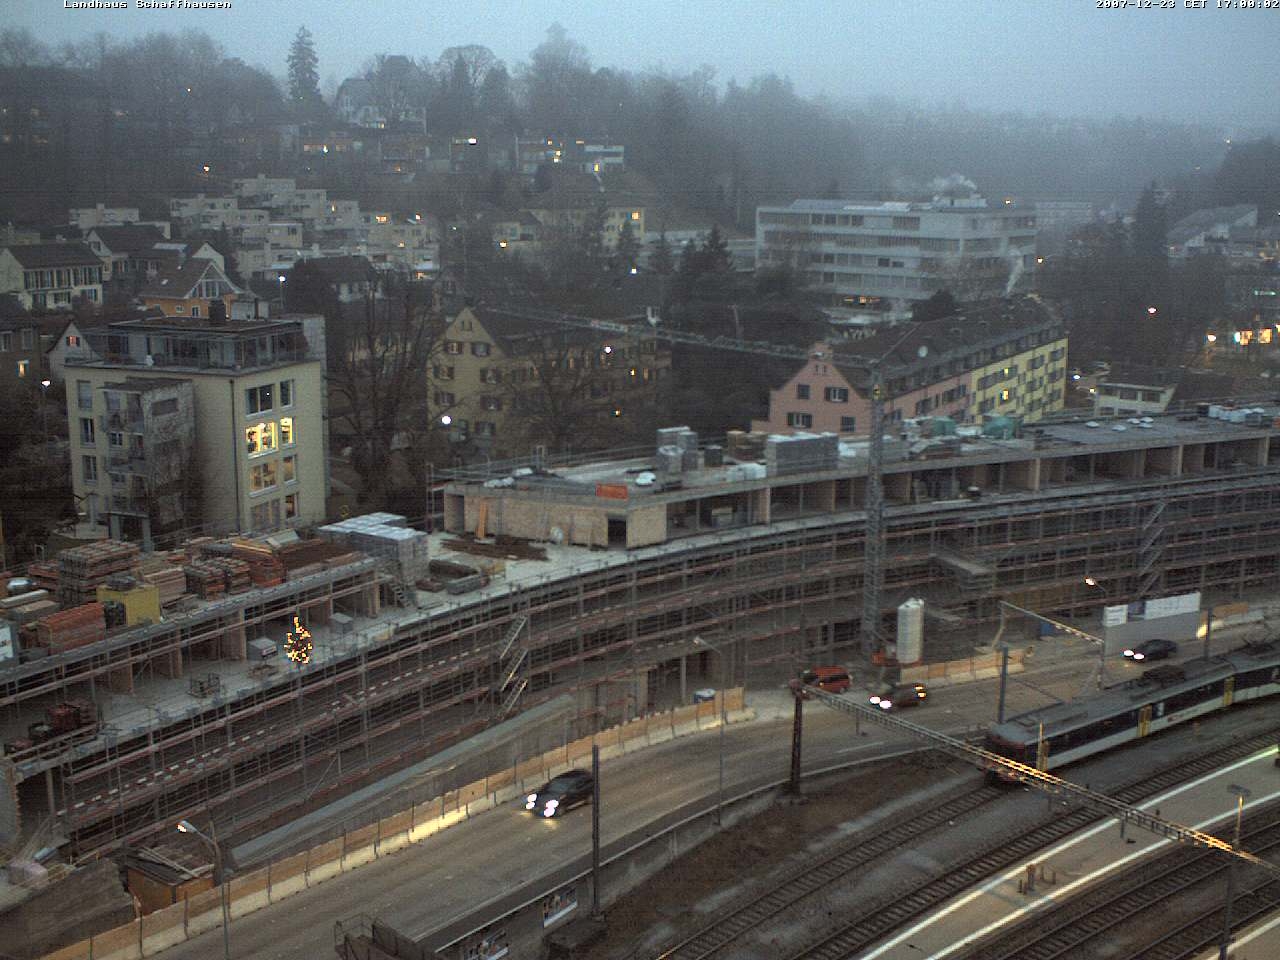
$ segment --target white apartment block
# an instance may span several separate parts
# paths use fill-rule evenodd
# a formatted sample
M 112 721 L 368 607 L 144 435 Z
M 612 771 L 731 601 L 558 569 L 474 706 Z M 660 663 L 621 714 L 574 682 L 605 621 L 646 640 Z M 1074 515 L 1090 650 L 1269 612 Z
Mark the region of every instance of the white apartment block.
M 834 200 L 799 199 L 788 206 L 758 207 L 755 244 L 758 270 L 789 263 L 803 271 L 811 285 L 829 292 L 832 305 L 857 309 L 874 309 L 906 313 L 911 302 L 926 299 L 939 290 L 948 290 L 961 302 L 1008 294 L 1034 269 L 1036 254 L 1036 221 L 1034 209 L 1008 203 L 991 208 L 984 197 L 973 195 L 964 198 L 936 197 L 929 203 L 899 202 L 859 203 Z
M 103 226 L 115 226 L 139 222 L 140 216 L 138 208 L 118 207 L 108 207 L 100 203 L 92 207 L 70 209 L 68 223 L 84 231 Z

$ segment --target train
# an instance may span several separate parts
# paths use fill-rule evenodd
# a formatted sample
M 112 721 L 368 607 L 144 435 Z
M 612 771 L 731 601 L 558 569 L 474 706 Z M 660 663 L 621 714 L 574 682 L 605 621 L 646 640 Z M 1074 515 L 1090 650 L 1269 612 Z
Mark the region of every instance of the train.
M 983 742 L 986 750 L 1047 772 L 1240 703 L 1280 695 L 1280 641 L 1274 641 L 1250 644 L 1226 654 L 1155 667 L 1122 684 L 1108 688 L 1089 698 L 1055 705 L 1016 716 L 990 727 Z

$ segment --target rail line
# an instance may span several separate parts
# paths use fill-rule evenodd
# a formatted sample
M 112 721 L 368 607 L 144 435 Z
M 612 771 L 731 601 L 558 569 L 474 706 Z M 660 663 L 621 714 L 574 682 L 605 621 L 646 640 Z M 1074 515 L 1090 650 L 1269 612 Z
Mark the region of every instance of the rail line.
M 706 960 L 794 904 L 836 882 L 861 867 L 1006 794 L 1002 788 L 983 786 L 912 816 L 886 831 L 861 832 L 846 839 L 833 854 L 795 866 L 769 887 L 731 905 L 691 935 L 658 953 L 657 960 Z M 868 903 L 864 910 L 832 934 L 792 954 L 793 958 L 810 957 L 833 960 L 848 957 L 966 888 L 1000 870 L 1025 860 L 1029 855 L 1100 819 L 1094 810 L 1080 809 L 1059 815 L 1015 838 L 1001 840 L 941 878 L 914 890 Z M 1208 772 L 1276 742 L 1280 725 L 1226 748 L 1215 749 L 1112 791 L 1114 797 L 1130 804 Z
M 1036 914 L 1034 918 L 1002 932 L 993 934 L 960 955 L 961 960 L 1054 960 L 1069 955 L 1120 925 L 1131 926 L 1135 918 L 1175 897 L 1206 884 L 1228 869 L 1228 864 L 1212 851 L 1178 848 L 1121 873 L 1054 908 Z M 1217 906 L 1167 931 L 1152 943 L 1128 947 L 1132 956 L 1160 960 L 1183 960 L 1194 957 L 1221 937 L 1222 909 Z M 1280 881 L 1268 880 L 1243 888 L 1233 903 L 1233 930 L 1248 924 L 1255 916 L 1273 910 L 1280 901 Z M 1246 819 L 1243 838 L 1248 840 L 1250 848 L 1260 853 L 1280 847 L 1280 805 L 1273 804 Z

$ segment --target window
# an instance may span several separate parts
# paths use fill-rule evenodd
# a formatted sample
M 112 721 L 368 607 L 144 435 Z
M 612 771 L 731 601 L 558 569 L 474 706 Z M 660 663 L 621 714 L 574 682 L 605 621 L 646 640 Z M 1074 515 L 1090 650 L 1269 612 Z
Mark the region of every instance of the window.
M 807 413 L 792 412 L 787 414 L 787 425 L 793 427 L 808 428 L 812 426 L 812 415 Z
M 109 433 L 109 446 L 119 448 L 123 448 L 125 444 L 123 432 L 113 432 L 115 431 Z
M 451 392 L 437 390 L 434 394 L 434 401 L 437 406 L 446 407 L 454 405 L 455 401 L 455 395 Z
M 849 401 L 849 392 L 847 388 L 839 387 L 826 387 L 824 393 L 825 400 L 829 402 L 846 403 Z
M 482 383 L 491 384 L 497 384 L 501 382 L 501 372 L 496 368 L 481 368 L 480 373 L 480 379 Z
M 13 348 L 13 338 L 11 332 L 0 332 L 0 352 L 10 352 Z
M 293 445 L 296 441 L 293 418 L 291 417 L 282 417 L 279 423 L 279 434 L 281 446 L 288 446 Z
M 292 379 L 280 382 L 280 406 L 285 407 L 292 406 L 295 402 L 295 381 Z
M 280 521 L 280 501 L 274 500 L 257 504 L 252 508 L 251 515 L 253 528 L 260 530 L 270 529 L 278 525 Z
M 156 417 L 163 416 L 177 412 L 178 408 L 178 403 L 177 399 L 171 398 L 152 403 L 151 408 L 151 416 Z
M 82 470 L 85 483 L 95 483 L 98 478 L 98 464 L 96 456 L 86 455 L 82 455 Z
M 433 368 L 433 375 L 435 379 L 442 380 L 450 380 L 454 379 L 455 372 L 455 368 L 452 366 L 434 365 Z M 483 369 L 481 372 L 483 381 Z
M 1012 394 L 1011 390 L 1005 389 L 1000 392 L 1000 403 L 1008 402 L 1011 400 Z
M 276 424 L 272 422 L 261 422 L 245 429 L 246 452 L 250 457 L 273 451 L 277 446 Z
M 258 387 L 246 389 L 246 413 L 250 415 L 259 413 L 268 412 L 273 409 L 272 384 L 268 384 Z
M 92 446 L 96 443 L 94 424 L 93 418 L 80 418 L 80 441 L 82 445 Z
M 490 344 L 486 342 L 472 342 L 471 347 L 472 355 L 478 357 L 490 356 Z
M 477 421 L 475 425 L 475 432 L 478 437 L 493 437 L 496 433 L 496 427 L 493 422 Z
M 273 460 L 251 466 L 250 477 L 250 493 L 257 493 L 275 487 L 277 480 L 277 463 Z
M 807 384 L 796 384 L 796 399 L 801 400 L 806 400 L 810 399 L 810 386 Z
M 994 409 L 995 403 L 994 399 L 983 400 L 979 405 L 979 414 L 985 414 Z
M 30 364 L 30 360 L 25 359 L 17 361 L 16 371 L 18 378 L 26 378 Z
M 194 304 L 191 308 L 191 317 L 195 318 L 199 318 L 201 314 L 200 306 Z
M 282 465 L 282 482 L 287 484 L 296 481 L 296 456 L 292 455 L 283 457 L 281 461 Z
M 34 345 L 34 331 L 30 328 L 26 328 L 21 331 L 21 345 L 23 349 L 32 349 Z
M 490 396 L 481 396 L 481 402 L 482 408 L 486 411 L 502 411 L 502 398 Z
M 76 385 L 77 397 L 77 405 L 80 410 L 91 410 L 93 405 L 92 398 L 92 384 L 88 381 L 77 381 Z
M 856 429 L 856 417 L 842 416 L 841 421 L 840 430 L 845 433 L 854 432 Z
M 298 514 L 298 494 L 289 494 L 284 497 L 284 518 L 287 520 L 296 518 Z
M 463 353 L 463 344 L 459 341 L 446 340 L 444 345 L 446 353 L 452 355 L 459 355 Z

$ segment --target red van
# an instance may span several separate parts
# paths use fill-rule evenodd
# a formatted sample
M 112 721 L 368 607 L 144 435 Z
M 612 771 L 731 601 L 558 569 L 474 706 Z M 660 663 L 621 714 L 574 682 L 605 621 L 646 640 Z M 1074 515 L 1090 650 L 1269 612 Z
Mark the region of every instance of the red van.
M 818 666 L 804 671 L 801 675 L 801 681 L 807 685 L 816 686 L 820 689 L 835 694 L 841 694 L 847 692 L 851 686 L 851 679 L 848 673 L 844 668 L 837 666 Z

